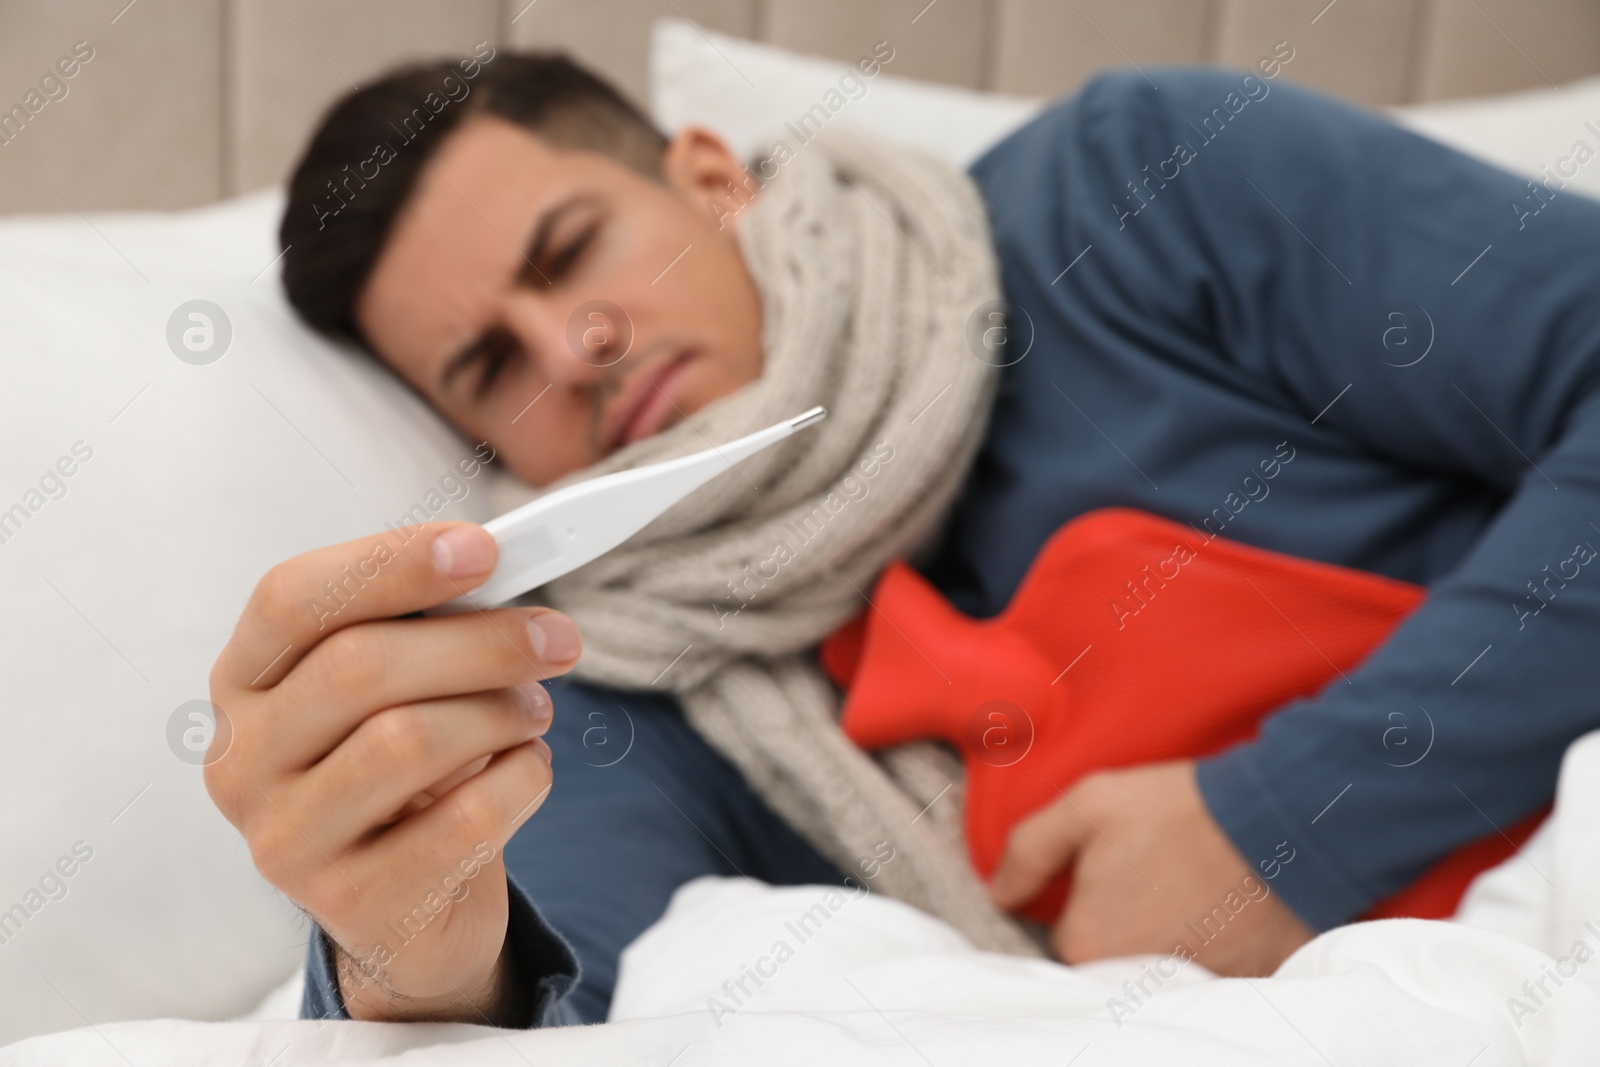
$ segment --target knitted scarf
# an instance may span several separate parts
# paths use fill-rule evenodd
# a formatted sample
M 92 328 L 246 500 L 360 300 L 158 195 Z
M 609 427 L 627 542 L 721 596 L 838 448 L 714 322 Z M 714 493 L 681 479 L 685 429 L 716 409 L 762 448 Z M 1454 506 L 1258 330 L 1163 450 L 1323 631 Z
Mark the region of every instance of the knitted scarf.
M 694 727 L 737 768 L 769 804 L 840 868 L 877 889 L 947 920 L 982 949 L 1038 955 L 1036 943 L 992 904 L 968 861 L 961 831 L 962 767 L 949 750 L 923 742 L 871 756 L 858 749 L 838 728 L 839 696 L 817 667 L 814 650 L 824 636 L 865 607 L 879 571 L 893 558 L 912 556 L 932 540 L 980 442 L 996 385 L 992 369 L 968 348 L 966 323 L 976 307 L 999 297 L 996 266 L 980 199 L 966 177 L 924 156 L 830 129 L 790 160 L 738 220 L 737 239 L 762 298 L 764 363 L 760 378 L 658 435 L 636 442 L 554 486 L 703 449 L 823 404 L 829 417 L 717 477 L 613 552 L 538 591 L 536 599 L 567 612 L 578 623 L 586 646 L 574 676 L 618 688 L 671 690 Z

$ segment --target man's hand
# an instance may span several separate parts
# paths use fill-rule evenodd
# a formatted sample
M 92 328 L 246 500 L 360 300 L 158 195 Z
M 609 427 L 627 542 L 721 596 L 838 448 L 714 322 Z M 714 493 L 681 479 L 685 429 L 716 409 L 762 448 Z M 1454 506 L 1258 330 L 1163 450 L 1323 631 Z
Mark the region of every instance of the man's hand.
M 552 703 L 539 681 L 569 669 L 582 650 L 578 633 L 567 617 L 545 609 L 505 609 L 435 618 L 399 618 L 458 596 L 485 581 L 497 560 L 496 543 L 480 526 L 438 522 L 307 553 L 274 568 L 261 580 L 211 674 L 212 703 L 222 709 L 205 770 L 206 787 L 222 813 L 241 831 L 261 874 L 313 916 L 335 944 L 340 991 L 353 1018 L 500 1020 L 515 1000 L 514 975 L 503 958 L 509 908 L 501 849 L 518 827 L 538 809 L 551 786 L 550 752 L 541 737 L 551 723 Z
M 1054 951 L 1064 962 L 1077 963 L 1118 955 L 1179 953 L 1222 975 L 1265 976 L 1314 935 L 1270 890 L 1270 885 L 1251 870 L 1210 816 L 1196 786 L 1193 762 L 1181 761 L 1099 773 L 1086 777 L 1059 799 L 1016 825 L 992 884 L 993 897 L 1002 907 L 1015 908 L 1032 898 L 1059 872 L 1071 864 L 1074 883 L 1066 905 L 1051 934 Z

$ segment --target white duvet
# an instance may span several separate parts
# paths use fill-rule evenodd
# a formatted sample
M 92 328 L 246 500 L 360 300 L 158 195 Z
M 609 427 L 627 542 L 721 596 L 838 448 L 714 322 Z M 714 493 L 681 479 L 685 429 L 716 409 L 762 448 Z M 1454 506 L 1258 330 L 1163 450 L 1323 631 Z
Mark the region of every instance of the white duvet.
M 472 1025 L 325 1023 L 262 1019 L 297 1005 L 297 980 L 276 993 L 249 1021 L 211 1023 L 165 1020 L 107 1024 L 29 1039 L 0 1051 L 3 1065 L 389 1064 L 408 1067 L 495 1064 L 895 1064 L 1216 1064 L 1417 1065 L 1594 1064 L 1600 1061 L 1600 821 L 1600 732 L 1574 743 L 1563 763 L 1555 814 L 1521 853 L 1476 882 L 1455 922 L 1400 920 L 1350 925 L 1319 936 L 1266 979 L 1228 980 L 1152 958 L 1110 961 L 1080 968 L 980 954 L 941 922 L 878 895 L 851 896 L 821 887 L 775 889 L 744 880 L 703 879 L 682 887 L 665 916 L 626 951 L 611 1022 L 598 1026 L 517 1033 Z

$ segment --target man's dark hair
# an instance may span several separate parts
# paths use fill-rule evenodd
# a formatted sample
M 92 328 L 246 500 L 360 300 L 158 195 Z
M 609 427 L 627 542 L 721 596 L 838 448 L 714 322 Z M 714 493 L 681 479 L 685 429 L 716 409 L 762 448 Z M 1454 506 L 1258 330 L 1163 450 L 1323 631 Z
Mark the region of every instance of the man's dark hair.
M 290 303 L 311 327 L 326 335 L 367 345 L 354 318 L 354 302 L 373 269 L 394 222 L 424 167 L 447 137 L 472 115 L 493 115 L 522 126 L 556 147 L 600 151 L 647 175 L 658 178 L 666 139 L 639 110 L 608 84 L 561 54 L 493 54 L 487 58 L 432 62 L 402 68 L 336 102 L 313 135 L 290 180 L 286 207 L 279 234 L 283 257 L 282 279 Z

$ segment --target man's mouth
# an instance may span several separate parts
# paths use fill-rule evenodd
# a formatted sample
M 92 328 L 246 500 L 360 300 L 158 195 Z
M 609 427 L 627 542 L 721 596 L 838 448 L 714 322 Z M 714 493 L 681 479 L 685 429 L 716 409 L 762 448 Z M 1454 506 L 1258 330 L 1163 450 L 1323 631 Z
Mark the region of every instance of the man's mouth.
M 618 415 L 607 436 L 610 452 L 658 432 L 670 415 L 678 411 L 676 390 L 684 371 L 697 355 L 693 349 L 682 351 L 638 371 L 625 386 L 616 406 Z

